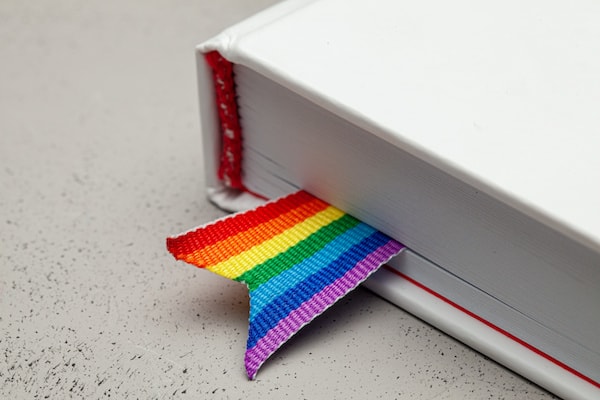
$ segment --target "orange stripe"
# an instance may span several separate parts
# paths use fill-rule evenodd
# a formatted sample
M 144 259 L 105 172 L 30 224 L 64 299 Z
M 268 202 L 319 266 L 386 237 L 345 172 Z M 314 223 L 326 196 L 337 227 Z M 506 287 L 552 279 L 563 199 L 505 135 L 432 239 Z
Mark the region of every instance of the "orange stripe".
M 209 267 L 220 263 L 270 239 L 278 235 L 328 207 L 327 203 L 315 198 L 315 199 L 300 206 L 267 222 L 232 236 L 202 249 L 186 255 L 182 254 L 178 258 L 183 259 L 200 267 Z

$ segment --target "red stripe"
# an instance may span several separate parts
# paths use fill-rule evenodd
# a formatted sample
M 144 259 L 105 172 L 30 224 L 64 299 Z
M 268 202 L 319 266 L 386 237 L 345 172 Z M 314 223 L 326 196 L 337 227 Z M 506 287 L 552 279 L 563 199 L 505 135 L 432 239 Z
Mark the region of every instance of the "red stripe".
M 167 238 L 167 248 L 169 252 L 176 256 L 190 253 L 219 242 L 239 233 L 258 226 L 292 210 L 310 202 L 322 202 L 325 206 L 328 205 L 305 191 L 299 191 L 276 201 L 249 211 L 225 218 L 205 227 L 201 227 L 195 230 L 174 238 L 173 237 Z M 231 223 L 234 218 L 235 223 Z
M 185 249 L 191 253 L 174 254 L 176 258 L 203 268 L 214 266 L 243 253 L 277 236 L 285 233 L 299 224 L 325 210 L 331 206 L 317 199 L 313 200 L 293 209 L 255 227 L 232 235 L 212 245 L 202 247 L 203 232 L 198 232 L 198 237 L 188 238 L 189 246 Z M 229 225 L 223 229 L 229 228 L 234 233 L 236 226 Z M 234 224 L 238 222 L 235 218 L 227 220 Z
M 568 372 L 600 389 L 600 383 L 599 383 L 537 348 L 483 318 L 454 302 L 417 281 L 389 266 L 385 264 L 385 268 L 389 271 L 403 278 L 409 282 L 464 313 L 489 327 L 501 334 L 516 342 L 531 351 L 558 366 Z

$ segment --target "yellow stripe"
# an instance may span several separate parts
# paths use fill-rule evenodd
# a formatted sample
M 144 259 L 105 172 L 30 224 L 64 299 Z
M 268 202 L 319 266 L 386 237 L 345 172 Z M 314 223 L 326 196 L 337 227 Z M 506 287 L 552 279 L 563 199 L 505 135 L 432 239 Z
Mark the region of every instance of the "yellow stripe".
M 227 260 L 213 266 L 206 266 L 208 270 L 230 279 L 234 279 L 247 271 L 285 251 L 308 237 L 319 229 L 340 218 L 346 213 L 332 206 L 329 207 L 289 229 L 259 245 L 253 247 L 242 253 L 232 257 Z

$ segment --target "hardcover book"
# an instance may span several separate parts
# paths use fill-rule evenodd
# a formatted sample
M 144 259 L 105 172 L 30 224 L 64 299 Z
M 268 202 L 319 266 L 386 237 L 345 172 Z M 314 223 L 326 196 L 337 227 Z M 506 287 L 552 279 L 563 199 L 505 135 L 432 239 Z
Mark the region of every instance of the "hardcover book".
M 287 0 L 235 26 L 198 47 L 198 72 L 204 150 L 210 199 L 225 209 L 240 210 L 302 188 L 406 244 L 408 249 L 365 283 L 370 289 L 558 395 L 568 398 L 598 398 L 600 394 L 600 323 L 600 135 L 600 23 L 600 3 L 579 0 L 569 3 L 535 0 L 495 2 L 430 0 L 415 2 L 389 0 Z

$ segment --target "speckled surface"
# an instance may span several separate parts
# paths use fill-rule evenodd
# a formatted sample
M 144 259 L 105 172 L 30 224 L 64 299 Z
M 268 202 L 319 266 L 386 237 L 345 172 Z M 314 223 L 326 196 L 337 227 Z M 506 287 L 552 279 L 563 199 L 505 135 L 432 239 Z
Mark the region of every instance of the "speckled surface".
M 21 399 L 107 398 L 126 399 L 214 398 L 279 399 L 285 398 L 404 399 L 546 399 L 550 395 L 404 312 L 360 288 L 299 333 L 266 363 L 254 382 L 247 381 L 243 365 L 248 307 L 245 287 L 173 260 L 164 249 L 165 237 L 223 215 L 204 200 L 202 166 L 194 68 L 193 46 L 222 28 L 267 5 L 273 0 L 184 1 L 152 0 L 134 2 L 57 0 L 50 2 L 1 1 L 0 10 L 0 398 Z

